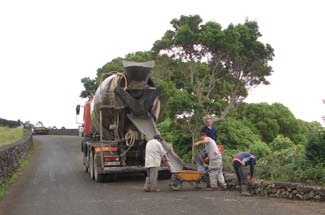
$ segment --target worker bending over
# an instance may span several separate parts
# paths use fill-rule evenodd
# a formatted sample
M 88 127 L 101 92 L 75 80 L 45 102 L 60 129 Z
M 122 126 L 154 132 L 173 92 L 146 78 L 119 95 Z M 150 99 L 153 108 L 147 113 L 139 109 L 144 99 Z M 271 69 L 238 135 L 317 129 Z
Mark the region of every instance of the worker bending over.
M 240 186 L 241 191 L 241 195 L 245 196 L 249 196 L 251 195 L 248 191 L 247 183 L 247 179 L 248 179 L 248 183 L 253 183 L 254 170 L 254 166 L 256 163 L 256 157 L 253 155 L 247 152 L 241 152 L 237 154 L 236 154 L 233 159 L 233 166 L 236 173 L 237 179 L 238 179 L 238 183 Z M 250 167 L 250 176 L 247 177 L 243 167 L 245 167 L 249 165 Z

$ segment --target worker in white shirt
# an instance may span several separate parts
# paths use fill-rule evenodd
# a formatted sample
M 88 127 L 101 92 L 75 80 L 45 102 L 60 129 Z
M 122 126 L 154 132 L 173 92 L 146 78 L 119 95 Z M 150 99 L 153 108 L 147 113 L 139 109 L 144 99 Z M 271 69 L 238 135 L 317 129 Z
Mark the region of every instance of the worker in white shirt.
M 158 176 L 158 171 L 161 164 L 161 160 L 164 159 L 165 163 L 169 161 L 166 152 L 163 148 L 161 143 L 162 139 L 160 135 L 161 134 L 155 134 L 153 138 L 147 142 L 146 146 L 145 163 L 145 167 L 147 171 L 147 175 L 144 187 L 144 191 L 149 192 L 158 192 L 160 191 L 157 186 Z

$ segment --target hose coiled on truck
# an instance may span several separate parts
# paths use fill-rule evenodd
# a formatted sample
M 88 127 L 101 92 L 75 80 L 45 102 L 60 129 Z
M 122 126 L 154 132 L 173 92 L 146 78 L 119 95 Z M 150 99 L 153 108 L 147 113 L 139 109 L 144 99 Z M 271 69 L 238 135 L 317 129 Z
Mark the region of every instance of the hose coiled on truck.
M 123 73 L 116 73 L 112 80 L 110 88 L 115 89 L 116 89 L 118 82 L 119 78 L 122 77 L 124 79 L 125 83 L 123 90 L 126 91 L 127 87 L 128 87 L 128 83 L 126 75 Z
M 134 146 L 136 139 L 136 135 L 135 137 L 136 132 L 132 130 L 130 130 L 126 133 L 125 138 L 126 146 L 128 147 L 120 156 L 122 157 L 126 155 L 126 153 Z

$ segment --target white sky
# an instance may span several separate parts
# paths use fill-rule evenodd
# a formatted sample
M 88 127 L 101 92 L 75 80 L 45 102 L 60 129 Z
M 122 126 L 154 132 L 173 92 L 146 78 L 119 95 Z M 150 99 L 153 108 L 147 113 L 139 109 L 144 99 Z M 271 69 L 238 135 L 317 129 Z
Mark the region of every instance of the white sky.
M 271 85 L 254 88 L 246 102 L 279 102 L 287 106 L 298 118 L 308 121 L 321 121 L 321 116 L 325 114 L 325 107 L 322 103 L 322 98 L 325 98 L 325 79 L 324 68 L 325 34 L 324 25 L 325 17 L 323 1 L 309 0 L 304 1 L 218 0 L 157 1 L 132 0 L 128 1 L 70 0 L 12 0 L 8 1 L 2 0 L 0 4 L 0 118 L 35 122 L 41 121 L 47 126 L 67 127 L 72 128 L 77 126 L 75 122 L 75 105 L 84 103 L 79 97 L 82 86 L 79 79 L 86 76 L 95 77 L 97 69 L 113 58 L 121 56 L 131 52 L 148 50 L 156 40 L 161 38 L 166 30 L 171 28 L 170 20 L 185 15 L 199 14 L 206 21 L 217 21 L 224 27 L 231 23 L 243 23 L 246 18 L 257 21 L 263 36 L 260 40 L 271 44 L 275 51 L 275 57 L 272 63 L 275 73 L 269 78 Z

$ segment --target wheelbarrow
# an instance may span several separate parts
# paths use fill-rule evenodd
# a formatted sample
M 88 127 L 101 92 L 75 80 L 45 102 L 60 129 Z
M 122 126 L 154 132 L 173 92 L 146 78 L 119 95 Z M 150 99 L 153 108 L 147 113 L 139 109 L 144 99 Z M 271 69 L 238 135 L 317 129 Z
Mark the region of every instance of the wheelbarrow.
M 208 176 L 207 172 L 200 172 L 192 170 L 180 170 L 182 171 L 172 173 L 171 182 L 169 185 L 170 189 L 173 191 L 178 191 L 182 189 L 182 183 L 185 182 L 194 182 L 197 189 L 199 189 L 199 186 L 200 182 L 207 182 L 208 184 Z

